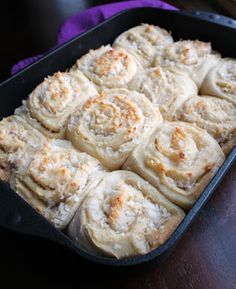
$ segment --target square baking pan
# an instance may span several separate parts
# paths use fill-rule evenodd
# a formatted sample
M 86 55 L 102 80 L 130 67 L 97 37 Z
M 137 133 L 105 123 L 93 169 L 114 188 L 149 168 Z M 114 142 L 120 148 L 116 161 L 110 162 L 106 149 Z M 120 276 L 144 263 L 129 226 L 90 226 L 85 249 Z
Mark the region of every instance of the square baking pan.
M 5 81 L 0 86 L 1 103 L 0 112 L 0 119 L 14 113 L 14 109 L 21 105 L 22 99 L 26 99 L 29 94 L 46 76 L 50 75 L 59 70 L 63 71 L 73 65 L 75 61 L 90 49 L 94 49 L 107 44 L 112 43 L 117 36 L 126 30 L 141 23 L 147 23 L 154 24 L 171 31 L 175 40 L 180 39 L 197 39 L 211 42 L 214 50 L 218 50 L 224 57 L 236 57 L 236 21 L 226 17 L 206 12 L 190 11 L 171 11 L 154 8 L 135 8 L 120 13 L 112 17 L 100 24 L 56 49 L 48 53 L 39 60 Z M 218 171 L 182 222 L 168 240 L 163 245 L 147 254 L 118 260 L 113 258 L 94 255 L 82 249 L 72 241 L 62 232 L 58 230 L 43 217 L 39 214 L 18 195 L 6 184 L 0 181 L 0 226 L 17 232 L 49 239 L 67 247 L 75 253 L 91 261 L 105 265 L 116 266 L 130 266 L 145 263 L 155 259 L 155 263 L 159 263 L 166 258 L 178 241 L 183 235 L 193 220 L 201 210 L 233 163 L 236 157 L 236 149 L 235 147 L 227 157 L 224 163 Z

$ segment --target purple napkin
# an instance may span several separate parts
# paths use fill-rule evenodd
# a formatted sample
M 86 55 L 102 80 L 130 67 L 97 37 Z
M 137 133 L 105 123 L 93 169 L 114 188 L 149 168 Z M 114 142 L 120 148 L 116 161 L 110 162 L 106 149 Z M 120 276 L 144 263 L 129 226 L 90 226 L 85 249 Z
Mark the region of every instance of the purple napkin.
M 129 0 L 131 1 L 119 2 L 98 6 L 82 11 L 67 19 L 61 28 L 59 32 L 56 46 L 60 45 L 74 37 L 84 32 L 90 28 L 100 23 L 106 19 L 119 12 L 123 10 L 132 8 L 141 7 L 153 7 L 172 10 L 176 10 L 178 9 L 162 1 L 158 0 Z M 14 74 L 43 56 L 43 53 L 20 61 L 13 66 L 10 73 Z

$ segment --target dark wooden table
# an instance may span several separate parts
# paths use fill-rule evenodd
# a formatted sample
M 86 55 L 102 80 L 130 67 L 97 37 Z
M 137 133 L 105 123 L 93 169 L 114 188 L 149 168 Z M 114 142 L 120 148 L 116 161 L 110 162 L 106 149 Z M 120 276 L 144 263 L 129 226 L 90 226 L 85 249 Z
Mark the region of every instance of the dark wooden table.
M 236 289 L 236 166 L 235 164 L 227 175 L 219 188 L 170 256 L 159 268 L 155 263 L 149 266 L 127 269 L 110 269 L 96 266 L 75 256 L 69 251 L 51 242 L 27 236 L 20 235 L 0 229 L 0 287 L 4 289 L 11 288 L 30 288 L 34 289 L 43 288 L 71 288 L 92 288 L 149 289 Z M 2 3 L 1 30 L 0 78 L 4 79 L 10 75 L 10 68 L 14 62 L 22 58 L 43 52 L 51 47 L 55 41 L 58 28 L 63 22 L 65 18 L 79 10 L 101 3 L 100 1 L 46 0 L 27 1 L 6 1 Z M 181 8 L 206 10 L 231 16 L 236 12 L 219 5 L 219 1 L 186 1 L 167 1 Z

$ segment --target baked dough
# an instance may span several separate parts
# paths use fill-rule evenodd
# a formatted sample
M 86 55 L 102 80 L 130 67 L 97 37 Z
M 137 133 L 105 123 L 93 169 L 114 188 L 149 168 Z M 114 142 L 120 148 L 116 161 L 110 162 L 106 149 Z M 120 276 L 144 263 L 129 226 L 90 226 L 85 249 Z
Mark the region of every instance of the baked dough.
M 181 106 L 185 100 L 192 96 L 197 94 L 197 87 L 191 78 L 187 75 L 177 71 L 171 68 L 163 68 L 159 66 L 147 69 L 136 74 L 136 75 L 129 85 L 129 89 L 138 91 L 145 94 L 151 101 L 154 106 L 159 108 L 162 115 L 165 119 L 172 120 L 173 116 L 176 112 Z
M 162 117 L 159 111 L 153 107 L 151 103 L 144 95 L 134 91 L 129 91 L 125 89 L 113 89 L 104 91 L 95 97 L 88 100 L 82 108 L 72 115 L 68 123 L 66 134 L 67 137 L 79 150 L 84 151 L 100 160 L 104 166 L 112 170 L 120 168 L 130 153 L 137 145 L 141 141 L 148 137 L 156 126 L 162 121 Z
M 224 160 L 224 153 L 218 144 L 206 131 L 201 129 L 196 126 L 182 122 L 164 122 L 152 133 L 151 137 L 137 147 L 132 153 L 122 168 L 131 170 L 137 173 L 156 187 L 170 200 L 184 209 L 188 209 L 191 207 L 202 192 Z
M 69 236 L 82 247 L 93 253 L 98 254 L 106 255 L 118 258 L 122 258 L 146 253 L 158 247 L 167 240 L 185 216 L 184 212 L 169 201 L 152 186 L 137 175 L 131 172 L 125 171 L 116 171 L 106 175 L 95 188 L 90 191 L 70 224 L 68 231 Z
M 179 118 L 184 121 L 197 124 L 201 128 L 205 129 L 215 138 L 222 148 L 225 154 L 227 154 L 233 148 L 236 143 L 236 107 L 231 103 L 223 99 L 218 98 L 210 96 L 198 96 L 191 98 L 185 102 L 181 111 Z
M 98 255 L 104 255 L 115 258 L 123 258 L 147 253 L 163 244 L 174 231 L 186 215 L 176 204 L 187 210 L 191 208 L 196 200 L 224 161 L 225 155 L 236 145 L 236 60 L 227 58 L 221 60 L 220 55 L 212 50 L 210 43 L 188 40 L 174 42 L 172 36 L 165 30 L 157 26 L 146 24 L 142 24 L 126 31 L 117 37 L 112 46 L 108 45 L 92 50 L 77 60 L 73 67 L 65 72 L 58 72 L 44 79 L 16 111 L 14 115 L 0 121 L 0 181 L 9 182 L 11 187 L 50 222 L 60 229 L 65 230 L 70 223 L 68 234 L 81 248 Z M 199 88 L 202 96 L 197 96 Z M 120 168 L 124 170 L 110 172 Z
M 78 69 L 84 73 L 89 79 L 99 86 L 110 88 L 124 87 L 135 75 L 140 65 L 133 57 L 122 48 L 113 48 L 109 45 L 103 46 L 95 50 L 91 50 L 86 54 L 79 59 L 73 69 Z
M 8 181 L 9 179 L 10 173 L 9 154 L 18 150 L 18 149 L 22 149 L 27 146 L 28 147 L 35 148 L 39 145 L 43 143 L 46 139 L 42 134 L 30 126 L 25 120 L 18 116 L 13 115 L 3 119 L 0 123 L 0 179 L 4 181 Z
M 226 58 L 222 59 L 220 63 L 215 67 L 210 70 L 205 79 L 200 90 L 201 94 L 203 94 L 215 96 L 225 99 L 236 105 L 236 59 Z
M 173 43 L 173 39 L 171 35 L 166 30 L 154 25 L 146 24 L 141 24 L 126 31 L 117 37 L 113 43 L 113 47 L 122 47 L 130 53 L 145 67 L 149 67 L 153 64 L 154 57 L 157 53 L 160 54 L 161 50 L 167 45 Z
M 29 150 L 21 150 L 11 156 L 11 160 L 15 168 L 11 181 L 11 186 L 30 204 L 40 213 L 57 227 L 63 229 L 67 226 L 83 198 L 86 194 L 86 191 L 96 185 L 100 178 L 106 173 L 98 161 L 85 153 L 81 153 L 74 149 L 68 141 L 58 140 L 52 140 L 44 144 L 36 153 Z
M 165 47 L 161 55 L 157 55 L 156 57 L 154 66 L 159 65 L 163 66 L 172 67 L 181 71 L 188 74 L 195 82 L 200 89 L 202 82 L 209 70 L 213 67 L 219 62 L 220 56 L 219 54 L 213 51 L 210 43 L 208 43 L 196 40 L 195 41 L 189 40 L 181 40 L 173 43 Z
M 65 128 L 66 122 L 71 113 L 76 109 L 76 107 L 81 105 L 90 97 L 98 93 L 97 91 L 92 83 L 79 71 L 71 71 L 70 73 L 66 72 L 58 72 L 53 75 L 46 78 L 42 83 L 38 85 L 30 95 L 27 101 L 24 105 L 17 109 L 15 113 L 25 118 L 33 126 L 45 135 L 54 138 L 64 138 L 65 134 Z

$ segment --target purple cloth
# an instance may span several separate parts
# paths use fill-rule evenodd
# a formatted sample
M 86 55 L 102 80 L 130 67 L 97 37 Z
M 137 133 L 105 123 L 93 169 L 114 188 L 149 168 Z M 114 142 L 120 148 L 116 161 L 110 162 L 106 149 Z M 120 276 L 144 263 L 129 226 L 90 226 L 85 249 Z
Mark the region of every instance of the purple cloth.
M 56 46 L 60 45 L 74 37 L 84 32 L 90 28 L 100 23 L 106 19 L 123 10 L 132 8 L 143 7 L 153 7 L 172 10 L 177 10 L 176 8 L 162 1 L 158 0 L 129 0 L 131 1 L 119 2 L 98 6 L 82 11 L 67 19 L 61 28 L 59 32 Z M 10 73 L 14 74 L 43 56 L 43 54 L 35 56 L 20 61 L 13 66 Z

